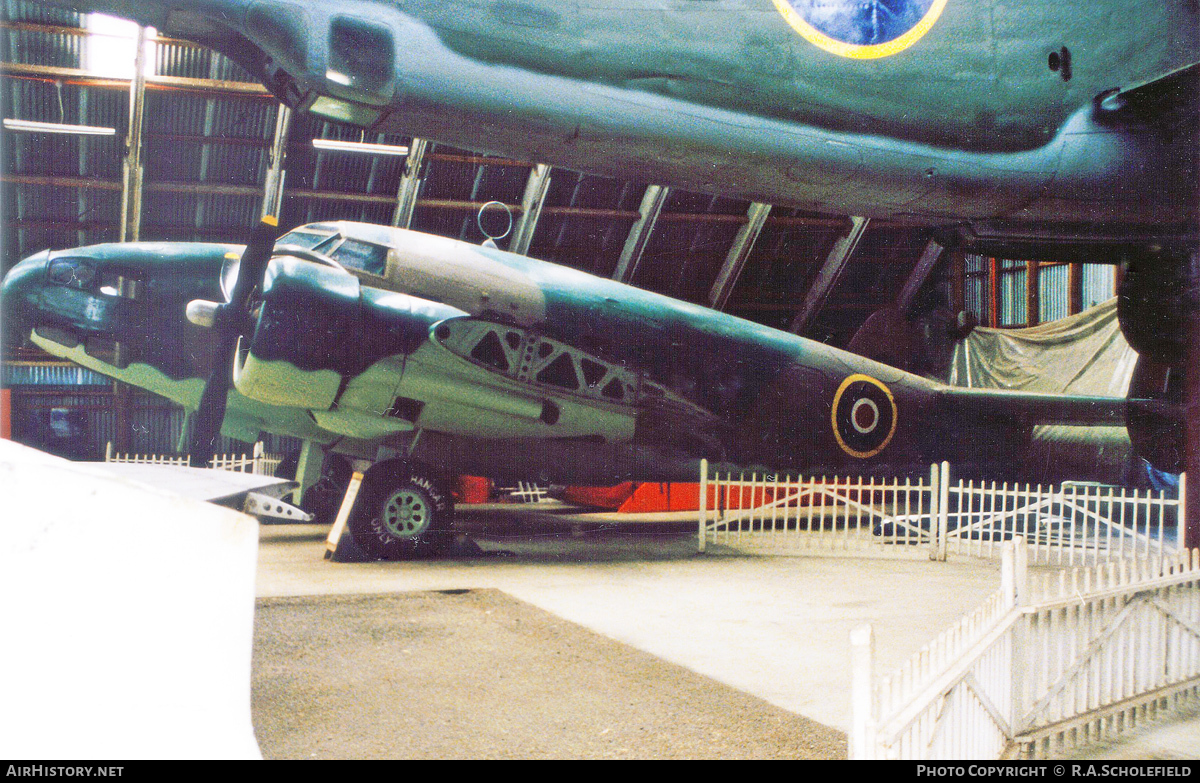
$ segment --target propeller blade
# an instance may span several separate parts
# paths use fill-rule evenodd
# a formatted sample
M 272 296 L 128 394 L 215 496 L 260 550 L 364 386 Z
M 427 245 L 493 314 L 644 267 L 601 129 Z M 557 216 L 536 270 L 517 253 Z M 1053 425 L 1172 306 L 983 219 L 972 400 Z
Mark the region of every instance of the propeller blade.
M 200 402 L 192 422 L 193 426 L 189 449 L 189 464 L 193 467 L 205 467 L 214 455 L 227 404 L 227 395 L 232 382 L 233 354 L 236 350 L 238 335 L 233 332 L 221 335 L 214 358 L 214 365 L 203 390 Z
M 189 451 L 189 463 L 194 467 L 205 467 L 214 454 L 226 410 L 228 392 L 232 384 L 233 367 L 239 338 L 249 317 L 249 304 L 254 291 L 260 287 L 278 234 L 278 222 L 274 216 L 266 216 L 253 230 L 240 262 L 236 280 L 228 302 L 216 307 L 212 314 L 212 324 L 218 334 L 218 345 L 214 357 L 212 370 L 204 388 L 193 422 L 193 428 Z

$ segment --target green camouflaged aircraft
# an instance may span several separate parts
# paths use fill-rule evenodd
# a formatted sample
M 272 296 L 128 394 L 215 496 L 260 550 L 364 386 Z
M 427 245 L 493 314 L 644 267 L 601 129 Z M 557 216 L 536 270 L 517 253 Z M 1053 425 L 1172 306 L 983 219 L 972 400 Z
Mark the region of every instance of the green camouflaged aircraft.
M 1200 9 L 1194 0 L 1127 0 L 1078 3 L 1044 0 L 461 0 L 47 0 L 73 9 L 116 14 L 219 49 L 246 67 L 284 102 L 327 118 L 560 166 L 650 182 L 845 215 L 899 219 L 945 228 L 947 237 L 989 248 L 1141 247 L 1166 241 L 1195 240 Z
M 193 456 L 209 456 L 218 431 L 247 440 L 267 431 L 304 438 L 312 465 L 321 451 L 372 460 L 349 527 L 357 542 L 371 554 L 389 558 L 436 551 L 453 508 L 442 476 L 464 474 L 605 485 L 628 479 L 695 481 L 700 459 L 753 469 L 865 474 L 923 471 L 934 461 L 952 460 L 959 475 L 1011 476 L 1035 422 L 1110 424 L 1162 412 L 1154 401 L 1040 395 L 954 388 L 798 336 L 573 270 L 496 249 L 405 230 L 354 223 L 315 224 L 297 228 L 277 241 L 270 220 L 257 227 L 247 248 L 216 244 L 130 243 L 41 252 L 21 262 L 4 278 L 2 303 L 8 334 L 116 379 L 153 391 L 196 412 Z
M 568 168 L 842 215 L 886 219 L 933 227 L 941 243 L 1001 257 L 1122 263 L 1130 269 L 1119 296 L 1122 328 L 1138 352 L 1168 366 L 1183 365 L 1183 317 L 1197 307 L 1200 111 L 1200 3 L 1185 0 L 784 0 L 313 0 L 43 0 L 50 4 L 122 16 L 213 47 L 240 63 L 286 104 L 330 119 Z

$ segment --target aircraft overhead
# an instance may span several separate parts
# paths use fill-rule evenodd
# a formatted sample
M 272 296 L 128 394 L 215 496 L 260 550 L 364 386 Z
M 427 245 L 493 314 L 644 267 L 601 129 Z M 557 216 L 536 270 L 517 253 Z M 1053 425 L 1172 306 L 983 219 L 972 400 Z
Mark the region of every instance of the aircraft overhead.
M 79 10 L 116 14 L 212 46 L 242 64 L 285 103 L 326 118 L 564 167 L 644 181 L 836 214 L 909 221 L 946 229 L 946 240 L 1037 252 L 1195 240 L 1200 12 L 1191 0 L 1152 3 L 964 0 L 705 0 L 603 0 L 568 5 L 550 0 L 382 3 L 366 0 L 48 0 Z

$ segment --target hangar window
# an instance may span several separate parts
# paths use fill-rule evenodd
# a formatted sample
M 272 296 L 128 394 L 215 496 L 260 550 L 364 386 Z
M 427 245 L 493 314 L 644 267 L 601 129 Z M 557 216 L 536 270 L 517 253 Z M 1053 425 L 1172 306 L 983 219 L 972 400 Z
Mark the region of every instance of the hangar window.
M 328 254 L 348 269 L 356 269 L 380 276 L 385 273 L 388 247 L 347 239 Z

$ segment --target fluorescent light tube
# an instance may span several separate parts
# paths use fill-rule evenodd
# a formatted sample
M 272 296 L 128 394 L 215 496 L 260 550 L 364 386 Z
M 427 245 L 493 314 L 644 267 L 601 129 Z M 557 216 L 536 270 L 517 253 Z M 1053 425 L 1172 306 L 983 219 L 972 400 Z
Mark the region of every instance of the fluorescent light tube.
M 409 147 L 402 146 L 338 140 L 334 139 L 313 139 L 312 143 L 314 148 L 325 150 L 380 155 L 405 156 L 409 153 Z
M 117 129 L 107 127 L 40 122 L 14 119 L 3 119 L 3 126 L 7 129 L 17 131 L 81 135 L 101 135 L 108 136 L 115 135 Z

